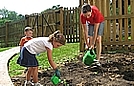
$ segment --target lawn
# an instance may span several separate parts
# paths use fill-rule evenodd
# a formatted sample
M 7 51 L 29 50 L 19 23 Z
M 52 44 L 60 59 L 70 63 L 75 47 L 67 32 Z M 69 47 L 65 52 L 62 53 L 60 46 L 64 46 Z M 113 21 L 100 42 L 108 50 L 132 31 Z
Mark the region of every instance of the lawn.
M 11 47 L 8 47 L 4 48 L 0 48 L 0 52 L 13 48 Z
M 65 61 L 66 60 L 70 60 L 76 57 L 79 53 L 79 43 L 67 43 L 66 45 L 56 49 L 53 49 L 53 60 L 57 63 L 61 63 Z M 16 63 L 17 59 L 19 56 L 20 55 L 16 55 L 11 61 L 10 59 L 9 68 L 9 74 L 11 77 L 22 74 L 22 72 L 23 72 L 25 68 L 20 66 L 17 64 Z M 46 53 L 42 53 L 37 56 L 37 57 L 40 67 L 40 68 L 45 69 L 51 66 L 49 65 Z

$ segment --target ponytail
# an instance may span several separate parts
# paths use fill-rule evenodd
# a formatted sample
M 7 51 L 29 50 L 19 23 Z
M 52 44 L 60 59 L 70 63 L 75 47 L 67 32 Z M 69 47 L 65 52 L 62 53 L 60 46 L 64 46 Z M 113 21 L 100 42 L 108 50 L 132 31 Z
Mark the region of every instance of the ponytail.
M 59 29 L 57 32 L 56 30 L 53 34 L 49 35 L 49 39 L 48 42 L 53 42 L 54 41 L 58 42 L 63 45 L 65 45 L 66 40 L 64 35 L 61 33 L 60 33 Z
M 53 33 L 54 34 L 49 35 L 49 39 L 48 42 L 52 42 L 54 38 L 55 38 L 58 33 L 60 33 L 60 31 L 58 30 Z

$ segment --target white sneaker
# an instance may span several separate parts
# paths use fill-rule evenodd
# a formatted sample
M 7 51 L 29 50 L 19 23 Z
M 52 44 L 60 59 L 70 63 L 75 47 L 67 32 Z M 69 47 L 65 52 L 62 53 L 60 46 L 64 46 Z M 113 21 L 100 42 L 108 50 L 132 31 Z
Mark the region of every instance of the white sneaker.
M 99 66 L 100 68 L 101 65 L 99 61 L 95 59 L 94 60 L 93 65 Z
M 34 86 L 44 86 L 42 85 L 41 84 L 37 82 L 38 83 L 34 83 Z
M 33 86 L 35 84 L 30 81 L 28 81 L 26 80 L 24 84 L 24 86 L 27 86 L 32 85 Z

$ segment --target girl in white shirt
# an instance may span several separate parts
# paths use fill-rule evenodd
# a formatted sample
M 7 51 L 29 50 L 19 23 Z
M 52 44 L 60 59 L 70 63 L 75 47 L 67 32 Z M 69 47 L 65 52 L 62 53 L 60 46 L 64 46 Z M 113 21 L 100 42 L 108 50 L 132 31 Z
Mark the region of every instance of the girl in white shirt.
M 30 40 L 26 43 L 25 43 L 23 48 L 22 46 L 20 57 L 21 55 L 20 65 L 26 67 L 28 67 L 28 71 L 27 72 L 25 85 L 30 84 L 34 85 L 35 86 L 43 86 L 39 83 L 38 82 L 38 62 L 35 56 L 37 56 L 35 55 L 43 52 L 47 52 L 47 54 L 48 60 L 51 66 L 55 71 L 55 74 L 59 77 L 60 77 L 60 73 L 58 69 L 57 68 L 56 63 L 53 61 L 52 56 L 52 49 L 54 48 L 58 48 L 63 45 L 65 45 L 66 40 L 63 34 L 62 34 L 58 31 L 55 32 L 48 37 L 42 37 L 34 38 Z M 33 78 L 33 82 L 35 83 L 30 82 L 30 78 L 32 74 Z

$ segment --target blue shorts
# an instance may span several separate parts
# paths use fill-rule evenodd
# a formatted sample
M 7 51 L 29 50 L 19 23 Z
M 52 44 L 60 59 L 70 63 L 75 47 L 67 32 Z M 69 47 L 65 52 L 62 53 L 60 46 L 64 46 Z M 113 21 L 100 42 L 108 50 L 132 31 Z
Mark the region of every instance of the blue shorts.
M 21 66 L 28 67 L 35 67 L 39 66 L 38 62 L 36 58 L 36 55 L 35 54 L 31 54 L 25 47 L 22 47 L 21 51 L 20 56 L 17 61 L 17 63 L 21 65 Z
M 88 34 L 89 36 L 93 36 L 94 32 L 94 25 L 90 24 L 88 24 Z M 104 22 L 101 22 L 98 29 L 98 35 L 101 36 L 103 35 L 104 27 Z

